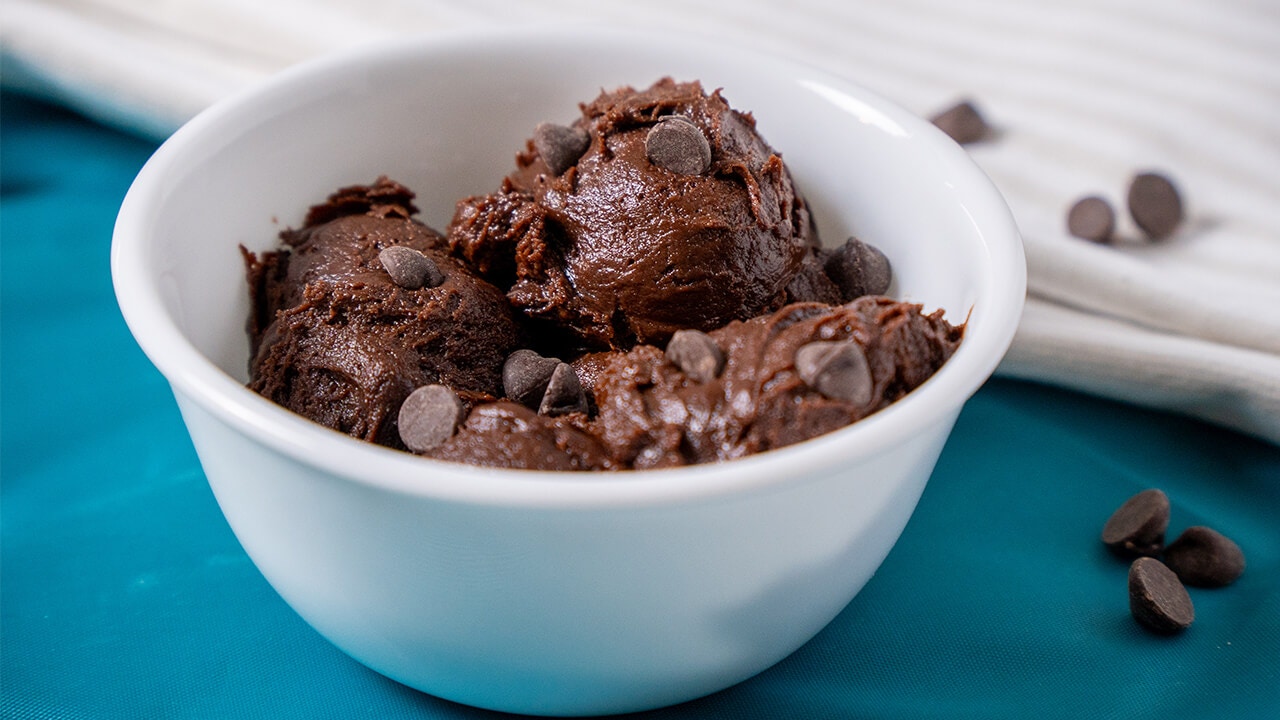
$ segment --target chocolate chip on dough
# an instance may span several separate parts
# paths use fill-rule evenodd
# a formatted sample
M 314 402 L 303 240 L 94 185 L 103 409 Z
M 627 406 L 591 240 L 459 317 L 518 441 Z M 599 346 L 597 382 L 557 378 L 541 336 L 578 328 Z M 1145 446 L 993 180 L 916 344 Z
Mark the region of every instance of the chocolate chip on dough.
M 1170 507 L 1167 495 L 1159 489 L 1147 489 L 1129 498 L 1111 515 L 1104 525 L 1101 536 L 1107 547 L 1123 556 L 1157 556 L 1163 548 L 1165 532 L 1169 523 Z
M 1115 213 L 1110 203 L 1100 196 L 1089 196 L 1080 199 L 1073 204 L 1067 214 L 1067 229 L 1072 236 L 1100 243 L 1105 243 L 1110 241 L 1115 228 Z
M 1159 173 L 1145 172 L 1135 176 L 1129 186 L 1127 200 L 1130 213 L 1138 227 L 1151 239 L 1158 240 L 1170 236 L 1183 221 L 1183 210 L 1181 197 L 1176 187 L 1168 177 Z
M 852 341 L 814 341 L 799 347 L 795 357 L 796 372 L 804 382 L 828 398 L 840 400 L 861 406 L 870 402 L 873 388 L 873 382 L 866 356 L 859 345 Z
M 561 363 L 558 359 L 544 357 L 530 349 L 519 349 L 509 355 L 503 365 L 502 376 L 504 391 L 507 397 L 530 408 L 535 409 L 539 407 L 554 372 Z
M 886 256 L 877 248 L 854 237 L 850 237 L 843 246 L 830 252 L 824 262 L 824 271 L 840 290 L 843 300 L 848 302 L 865 295 L 880 295 L 887 291 L 892 280 L 892 268 Z
M 681 369 L 684 373 L 697 382 L 704 383 L 716 378 L 723 369 L 725 361 L 724 354 L 716 343 L 714 339 L 705 333 L 694 329 L 684 329 L 674 333 L 665 350 L 665 356 L 667 360 Z
M 553 174 L 560 175 L 577 162 L 586 151 L 590 143 L 589 133 L 582 128 L 560 125 L 544 122 L 536 126 L 533 135 L 534 147 L 546 163 Z
M 410 450 L 421 453 L 437 448 L 452 436 L 462 420 L 463 405 L 457 394 L 446 386 L 434 384 L 419 387 L 410 394 L 399 410 L 397 421 L 400 438 Z
M 378 255 L 379 262 L 398 286 L 407 289 L 431 288 L 443 284 L 445 277 L 433 260 L 418 250 L 405 246 L 392 246 L 384 249 Z
M 1230 584 L 1242 575 L 1245 568 L 1245 559 L 1242 551 L 1236 543 L 1213 529 L 1203 526 L 1194 526 L 1187 529 L 1164 549 L 1164 562 L 1186 584 L 1201 587 L 1222 587 Z
M 586 412 L 588 408 L 585 394 L 577 374 L 571 366 L 560 361 L 553 370 L 537 412 L 544 415 L 561 415 L 576 412 Z
M 990 132 L 990 127 L 985 120 L 973 102 L 969 100 L 963 100 L 929 118 L 931 122 L 958 143 L 962 145 L 979 141 L 987 137 Z
M 1128 577 L 1130 610 L 1134 618 L 1141 624 L 1157 633 L 1170 634 L 1185 630 L 1195 619 L 1194 607 L 1187 591 L 1175 573 L 1155 558 L 1140 557 L 1131 564 Z
M 647 156 L 653 164 L 675 173 L 685 175 L 699 175 L 709 170 L 711 163 L 711 149 L 707 138 L 699 128 L 686 118 L 679 116 L 669 116 L 664 118 L 650 129 L 645 142 Z

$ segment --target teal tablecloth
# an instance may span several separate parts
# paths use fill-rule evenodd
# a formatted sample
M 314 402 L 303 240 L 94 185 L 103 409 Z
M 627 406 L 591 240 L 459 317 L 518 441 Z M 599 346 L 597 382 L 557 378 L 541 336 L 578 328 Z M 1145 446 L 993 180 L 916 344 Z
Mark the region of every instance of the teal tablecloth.
M 905 534 L 869 585 L 828 628 L 794 655 L 748 682 L 698 701 L 644 715 L 653 718 L 1280 718 L 1280 449 L 1200 423 L 1028 384 L 995 380 L 969 403 Z M 135 346 L 114 304 L 108 269 L 110 235 L 118 203 L 154 145 L 21 96 L 2 97 L 1 306 L 3 535 L 0 716 L 7 718 L 486 718 L 496 715 L 437 700 L 384 679 L 335 650 L 289 610 L 249 562 L 217 510 L 166 384 Z M 1155 637 L 1138 628 L 1127 613 L 1126 566 L 1103 551 L 1097 535 L 1109 512 L 1130 494 L 1150 486 L 1165 488 L 1174 503 L 1171 531 L 1206 523 L 1237 539 L 1248 556 L 1248 571 L 1233 587 L 1192 591 L 1198 619 L 1181 637 Z

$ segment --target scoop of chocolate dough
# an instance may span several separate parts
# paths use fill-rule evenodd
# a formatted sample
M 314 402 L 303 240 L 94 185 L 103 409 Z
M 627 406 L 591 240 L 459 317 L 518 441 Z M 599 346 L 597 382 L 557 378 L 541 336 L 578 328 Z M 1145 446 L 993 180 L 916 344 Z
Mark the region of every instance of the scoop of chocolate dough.
M 744 322 L 735 322 L 706 334 L 715 346 L 684 344 L 675 352 L 646 344 L 608 358 L 592 357 L 596 369 L 588 374 L 598 409 L 593 429 L 618 464 L 639 469 L 727 460 L 796 443 L 835 430 L 887 406 L 927 380 L 952 355 L 961 340 L 963 328 L 950 325 L 939 311 L 926 316 L 919 306 L 870 295 L 843 306 L 801 302 Z
M 439 383 L 469 398 L 502 395 L 501 365 L 509 353 L 523 344 L 523 335 L 502 293 L 451 256 L 444 237 L 414 219 L 413 193 L 384 177 L 371 186 L 346 187 L 311 209 L 302 228 L 280 234 L 286 248 L 257 255 L 245 251 L 253 310 L 249 321 L 251 389 L 287 408 L 346 434 L 394 447 L 404 447 L 396 428 L 397 413 L 405 399 L 418 387 Z
M 465 199 L 458 204 L 448 235 L 452 248 L 503 289 L 516 309 L 569 333 L 583 347 L 626 349 L 637 343 L 663 343 L 679 329 L 712 330 L 734 320 L 745 320 L 798 300 L 839 301 L 840 293 L 823 272 L 816 258 L 817 239 L 806 206 L 780 156 L 757 134 L 753 117 L 732 109 L 718 91 L 707 94 L 698 82 L 679 83 L 667 78 L 642 91 L 627 87 L 599 95 L 569 127 L 541 123 L 497 193 Z
M 723 461 L 786 446 L 838 429 L 886 407 L 929 379 L 957 349 L 965 328 L 882 295 L 893 285 L 889 257 L 855 237 L 830 250 L 821 248 L 809 213 L 781 158 L 756 132 L 753 117 L 730 108 L 719 92 L 667 78 L 639 92 L 629 87 L 601 94 L 569 125 L 540 122 L 498 192 L 458 202 L 447 239 L 414 218 L 413 192 L 390 180 L 343 188 L 310 210 L 301 229 L 282 232 L 283 248 L 260 254 L 244 251 L 251 297 L 249 387 L 290 410 L 349 435 L 441 460 L 495 467 L 556 471 L 644 469 Z

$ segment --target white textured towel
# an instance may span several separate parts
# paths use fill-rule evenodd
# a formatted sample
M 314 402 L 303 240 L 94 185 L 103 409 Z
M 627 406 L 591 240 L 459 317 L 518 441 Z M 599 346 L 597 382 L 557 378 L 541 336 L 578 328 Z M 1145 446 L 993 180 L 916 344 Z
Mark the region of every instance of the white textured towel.
M 530 27 L 566 20 L 680 28 L 795 57 L 859 82 L 926 116 L 963 97 L 971 97 L 998 131 L 992 140 L 970 146 L 971 154 L 1005 193 L 1025 238 L 1031 295 L 1022 326 L 999 372 L 1206 418 L 1280 444 L 1280 4 L 1272 0 L 1058 0 L 1028 3 L 1015 0 L 797 0 L 793 2 L 678 0 L 648 2 L 565 0 L 543 2 L 398 0 L 5 0 L 0 37 L 5 83 L 35 86 L 104 119 L 163 136 L 208 104 L 290 64 L 327 51 L 409 34 L 494 25 Z M 1188 218 L 1176 235 L 1159 243 L 1145 241 L 1125 213 L 1126 185 L 1135 171 L 1159 169 L 1179 183 Z M 1072 201 L 1088 193 L 1108 197 L 1120 216 L 1116 243 L 1104 247 L 1068 236 L 1063 218 Z

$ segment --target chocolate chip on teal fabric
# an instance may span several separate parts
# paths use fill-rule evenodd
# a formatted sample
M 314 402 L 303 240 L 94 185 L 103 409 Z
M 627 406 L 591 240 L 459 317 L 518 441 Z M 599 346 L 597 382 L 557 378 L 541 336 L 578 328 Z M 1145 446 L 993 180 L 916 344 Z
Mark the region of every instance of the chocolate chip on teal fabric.
M 1217 531 L 1205 526 L 1193 526 L 1188 528 L 1164 549 L 1164 562 L 1186 584 L 1205 588 L 1221 587 L 1231 584 L 1243 574 L 1245 567 L 1245 557 L 1239 545 Z
M 1131 614 L 1140 624 L 1157 633 L 1172 634 L 1184 630 L 1191 625 L 1195 617 L 1194 606 L 1187 591 L 1175 573 L 1157 559 L 1149 557 L 1140 557 L 1131 564 L 1128 579 Z
M 1156 556 L 1162 551 L 1170 514 L 1170 504 L 1167 495 L 1161 490 L 1153 488 L 1138 493 L 1126 500 L 1108 519 L 1104 525 L 1101 536 L 1103 543 L 1113 551 L 1123 556 Z

